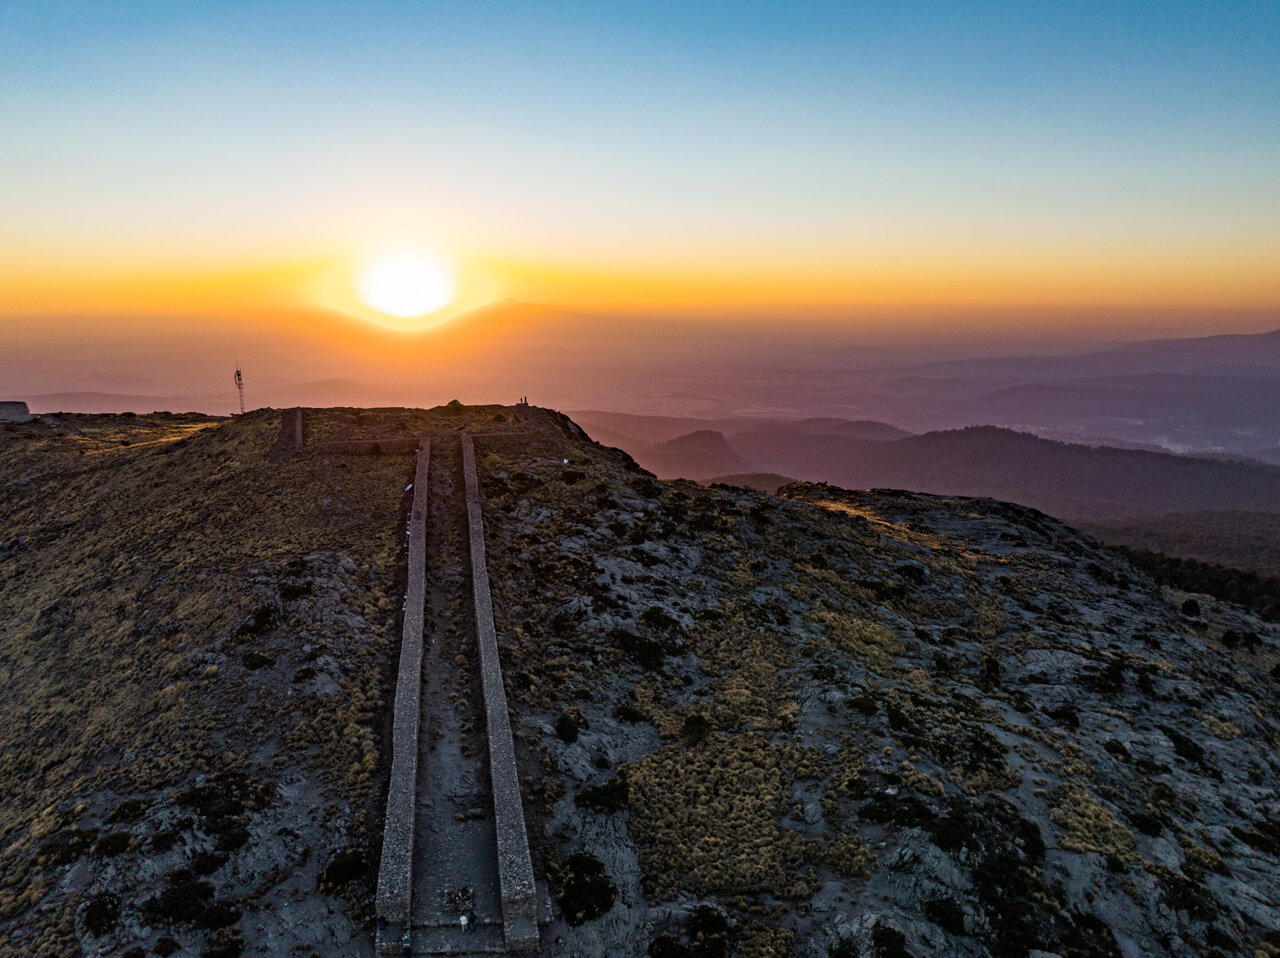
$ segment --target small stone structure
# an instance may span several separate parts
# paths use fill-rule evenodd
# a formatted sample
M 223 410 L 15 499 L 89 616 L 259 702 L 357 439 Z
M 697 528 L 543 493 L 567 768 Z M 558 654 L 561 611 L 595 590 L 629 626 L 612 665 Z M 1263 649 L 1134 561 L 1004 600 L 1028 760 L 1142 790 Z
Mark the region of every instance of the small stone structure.
M 405 454 L 418 450 L 418 439 L 414 438 L 393 437 L 389 438 L 358 440 L 339 440 L 316 442 L 308 449 L 315 453 L 347 455 Z
M 423 439 L 418 457 L 409 530 L 409 548 L 402 644 L 393 712 L 392 761 L 381 858 L 376 895 L 376 906 L 380 921 L 379 946 L 396 945 L 410 926 L 413 885 L 413 865 L 418 764 L 426 583 L 426 548 L 430 441 Z
M 489 754 L 505 944 L 509 953 L 537 950 L 539 946 L 537 892 L 527 834 L 509 716 L 499 656 L 486 561 L 482 511 L 473 438 L 466 433 L 461 438 L 476 627 Z
M 409 454 L 419 450 L 419 440 L 415 437 L 397 436 L 365 439 L 320 441 L 306 447 L 303 436 L 303 409 L 299 407 L 283 410 L 281 417 L 280 432 L 271 454 L 274 461 L 282 461 L 304 453 L 339 455 Z
M 33 418 L 30 413 L 27 404 L 21 401 L 1 401 L 0 406 L 0 422 L 28 422 Z

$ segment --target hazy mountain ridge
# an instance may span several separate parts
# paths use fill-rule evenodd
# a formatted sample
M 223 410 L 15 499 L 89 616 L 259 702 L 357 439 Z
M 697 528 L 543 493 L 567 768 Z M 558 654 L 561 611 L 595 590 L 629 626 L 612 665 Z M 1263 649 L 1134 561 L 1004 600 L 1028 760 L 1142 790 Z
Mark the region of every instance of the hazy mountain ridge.
M 655 445 L 644 453 L 642 464 L 659 474 L 667 474 L 675 464 L 700 476 L 714 475 L 739 469 L 746 465 L 722 433 L 712 430 L 699 430 Z
M 57 392 L 69 401 L 40 401 L 39 408 L 106 409 L 101 400 L 88 407 L 67 393 L 95 390 L 118 397 L 116 411 L 175 408 L 224 413 L 236 410 L 231 342 L 241 345 L 249 406 L 436 403 L 515 392 L 549 405 L 578 410 L 610 408 L 651 418 L 655 412 L 693 421 L 675 432 L 641 434 L 636 418 L 620 432 L 653 443 L 703 428 L 721 431 L 729 438 L 746 426 L 818 418 L 888 422 L 915 433 L 986 424 L 1100 437 L 1180 451 L 1228 452 L 1259 456 L 1280 448 L 1273 412 L 1280 367 L 1276 333 L 1133 343 L 1107 350 L 921 362 L 932 354 L 973 355 L 978 343 L 920 344 L 887 352 L 857 344 L 868 333 L 856 323 L 813 322 L 789 329 L 788 336 L 722 321 L 587 316 L 507 301 L 467 313 L 418 335 L 389 334 L 335 313 L 305 317 L 306 338 L 291 330 L 270 334 L 248 321 L 229 321 L 224 330 L 194 338 L 162 326 L 136 335 L 62 343 L 57 351 L 33 350 L 23 333 L 0 359 L 0 376 L 16 400 Z M 119 369 L 134 369 L 149 349 L 163 356 L 163 378 L 153 389 L 125 388 Z M 573 413 L 593 435 L 602 434 L 595 413 Z M 356 334 L 379 363 L 346 348 Z
M 884 440 L 855 439 L 834 431 L 827 434 L 795 431 L 788 422 L 756 427 L 724 437 L 750 468 L 744 471 L 770 472 L 812 481 L 827 481 L 850 488 L 892 487 L 937 493 L 988 496 L 1023 503 L 1066 518 L 1097 520 L 1128 516 L 1211 510 L 1280 511 L 1280 471 L 1270 464 L 1062 442 L 994 426 L 977 426 Z M 701 462 L 670 456 L 660 462 L 659 476 L 706 478 Z M 623 448 L 636 449 L 644 463 L 646 447 L 632 441 Z

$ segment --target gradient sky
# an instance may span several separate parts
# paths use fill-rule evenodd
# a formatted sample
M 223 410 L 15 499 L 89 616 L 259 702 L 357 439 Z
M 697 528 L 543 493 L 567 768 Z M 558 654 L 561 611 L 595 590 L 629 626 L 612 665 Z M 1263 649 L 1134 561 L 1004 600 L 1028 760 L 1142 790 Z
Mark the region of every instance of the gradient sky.
M 36 2 L 0 1 L 0 316 L 247 312 L 267 308 L 347 308 L 352 265 L 369 251 L 402 240 L 430 243 L 462 271 L 465 306 L 505 296 L 575 309 L 769 311 L 904 306 L 1280 308 L 1280 4 L 1273 2 L 1028 3 L 608 2 Z

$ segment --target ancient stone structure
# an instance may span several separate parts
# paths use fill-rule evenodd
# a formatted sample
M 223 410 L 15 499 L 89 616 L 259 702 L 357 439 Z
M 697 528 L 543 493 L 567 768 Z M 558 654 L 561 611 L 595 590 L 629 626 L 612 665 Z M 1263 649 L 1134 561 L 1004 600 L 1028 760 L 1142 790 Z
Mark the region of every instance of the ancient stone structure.
M 26 403 L 19 401 L 5 401 L 0 403 L 0 422 L 29 422 L 32 418 Z
M 402 644 L 393 710 L 392 759 L 376 899 L 378 954 L 402 954 L 406 942 L 411 954 L 508 954 L 539 949 L 539 893 L 533 870 L 492 607 L 474 436 L 450 431 L 431 442 L 423 437 L 416 467 L 409 528 L 407 580 Z M 451 646 L 473 631 L 484 722 L 482 752 L 467 752 L 462 737 L 468 732 L 445 697 L 452 666 Z M 291 446 L 290 454 L 400 452 L 418 439 L 401 438 L 295 444 L 301 429 L 301 409 L 284 413 L 277 447 Z M 489 816 L 457 813 L 459 801 L 492 803 L 492 827 L 476 824 Z M 529 442 L 528 431 L 479 435 L 501 447 Z M 456 908 L 446 906 L 465 891 L 472 930 L 461 932 Z M 458 613 L 451 596 L 463 597 L 470 590 L 472 609 Z M 474 762 L 468 755 L 485 755 L 487 768 Z M 482 782 L 476 797 L 467 790 Z M 434 457 L 436 477 L 428 479 Z
M 482 509 L 475 459 L 474 441 L 470 435 L 462 436 L 462 445 L 476 629 L 487 729 L 505 943 L 508 951 L 536 950 L 539 943 L 537 919 L 537 893 L 523 810 L 521 793 L 497 642 L 486 561 Z
M 404 454 L 416 452 L 419 447 L 419 440 L 415 437 L 396 436 L 364 439 L 319 441 L 309 446 L 304 445 L 303 430 L 303 408 L 297 407 L 282 411 L 280 432 L 272 452 L 272 459 L 279 461 L 304 453 L 331 455 L 359 455 Z
M 493 808 L 494 828 L 498 833 L 498 879 L 502 888 L 502 925 L 509 952 L 538 949 L 538 890 L 534 881 L 534 863 L 529 853 L 529 836 L 525 828 L 525 810 L 520 793 L 520 777 L 516 770 L 516 748 L 511 737 L 511 717 L 507 712 L 507 693 L 502 680 L 502 663 L 498 656 L 498 634 L 493 621 L 493 602 L 489 595 L 489 568 L 485 565 L 484 518 L 480 503 L 480 483 L 476 476 L 476 450 L 470 435 L 462 435 L 462 472 L 467 484 L 467 528 L 471 538 L 471 590 L 475 597 L 476 643 L 480 648 L 480 679 L 484 694 L 485 721 L 489 740 L 489 776 L 493 784 Z
M 393 714 L 392 762 L 376 901 L 380 921 L 379 946 L 388 941 L 394 945 L 409 927 L 413 889 L 412 870 L 418 765 L 425 601 L 426 528 L 430 442 L 424 439 L 418 456 L 409 531 L 408 571 L 402 643 Z

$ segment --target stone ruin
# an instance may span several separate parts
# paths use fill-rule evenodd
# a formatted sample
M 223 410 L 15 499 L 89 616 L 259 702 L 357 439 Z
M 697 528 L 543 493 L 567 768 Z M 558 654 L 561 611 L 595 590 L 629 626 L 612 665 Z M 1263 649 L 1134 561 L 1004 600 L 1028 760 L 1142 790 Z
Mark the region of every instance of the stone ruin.
M 19 401 L 0 401 L 0 422 L 29 422 L 32 418 L 26 403 Z

